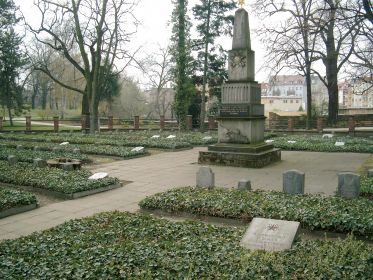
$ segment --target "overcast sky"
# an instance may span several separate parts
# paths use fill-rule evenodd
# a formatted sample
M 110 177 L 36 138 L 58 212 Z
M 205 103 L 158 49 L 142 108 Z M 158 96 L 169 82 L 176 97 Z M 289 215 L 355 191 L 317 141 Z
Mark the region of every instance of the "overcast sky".
M 137 18 L 141 23 L 137 33 L 134 36 L 131 44 L 134 49 L 141 45 L 145 53 L 151 53 L 158 44 L 164 46 L 168 45 L 171 32 L 171 28 L 168 24 L 170 20 L 173 7 L 171 0 L 141 0 L 135 11 L 135 14 Z M 257 72 L 256 76 L 256 80 L 260 82 L 266 80 L 266 76 L 267 74 L 262 71 L 257 71 L 260 69 L 264 54 L 264 48 L 260 44 L 256 38 L 254 32 L 251 32 L 252 47 L 256 54 L 256 68 Z M 38 16 L 38 12 L 33 6 L 33 0 L 15 0 L 15 3 L 19 6 L 27 21 L 30 22 L 37 23 L 39 19 Z M 250 8 L 247 4 L 245 8 L 249 11 L 250 28 L 252 29 L 257 26 L 257 21 L 250 11 Z M 140 74 L 134 69 L 127 69 L 128 74 L 136 77 L 141 78 Z M 224 42 L 224 47 L 229 50 L 231 46 L 231 40 L 227 38 Z M 199 0 L 189 0 L 189 11 Z

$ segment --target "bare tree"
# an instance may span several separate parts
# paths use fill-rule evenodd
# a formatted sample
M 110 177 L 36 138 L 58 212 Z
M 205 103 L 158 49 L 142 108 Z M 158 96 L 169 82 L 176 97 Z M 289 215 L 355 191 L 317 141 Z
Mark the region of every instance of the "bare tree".
M 373 89 L 373 18 L 370 20 L 368 11 L 373 12 L 365 7 L 365 11 L 358 10 L 354 11 L 361 17 L 360 25 L 358 27 L 358 35 L 355 41 L 355 47 L 350 62 L 351 69 L 350 74 L 352 82 L 354 85 L 354 94 L 365 94 Z
M 319 0 L 316 8 L 316 12 L 312 20 L 316 33 L 320 39 L 316 52 L 317 58 L 321 60 L 325 67 L 325 77 L 321 72 L 314 69 L 313 70 L 319 77 L 327 88 L 329 97 L 328 110 L 328 122 L 332 125 L 336 124 L 338 117 L 338 110 L 339 106 L 338 95 L 338 76 L 342 69 L 353 53 L 355 46 L 355 41 L 359 33 L 359 27 L 361 20 L 358 14 L 353 11 L 359 9 L 358 1 L 338 0 Z
M 168 90 L 167 85 L 172 79 L 171 59 L 170 48 L 168 47 L 162 47 L 158 44 L 158 49 L 154 53 L 150 54 L 144 62 L 142 69 L 144 74 L 148 80 L 148 85 L 151 89 L 151 94 L 154 94 L 154 101 L 152 105 L 153 109 L 158 116 L 166 114 L 167 110 L 171 107 L 172 103 L 167 97 Z
M 133 11 L 138 1 L 114 0 L 93 1 L 89 0 L 68 0 L 64 1 L 52 0 L 33 0 L 40 13 L 41 22 L 38 28 L 27 25 L 39 42 L 48 46 L 67 60 L 84 77 L 85 85 L 84 90 L 62 81 L 57 77 L 44 65 L 40 65 L 35 68 L 44 72 L 55 82 L 66 88 L 83 94 L 87 101 L 90 117 L 90 131 L 94 131 L 97 126 L 98 104 L 100 92 L 106 81 L 106 76 L 116 67 L 115 62 L 120 59 L 123 66 L 117 71 L 121 71 L 133 60 L 133 56 L 126 48 L 126 44 L 129 40 L 130 36 L 136 32 L 136 23 L 132 29 L 127 29 L 133 22 L 137 23 Z
M 276 75 L 285 68 L 291 69 L 295 70 L 305 76 L 307 91 L 307 129 L 311 129 L 311 124 L 312 110 L 311 106 L 312 100 L 311 91 L 311 67 L 314 59 L 315 37 L 315 33 L 311 33 L 311 18 L 314 12 L 314 0 L 284 0 L 280 1 L 274 0 L 257 0 L 254 4 L 254 10 L 261 16 L 268 19 L 264 25 L 256 33 L 261 34 L 262 40 L 267 49 L 266 65 L 271 67 L 275 71 Z M 271 18 L 278 19 L 278 24 L 274 25 Z

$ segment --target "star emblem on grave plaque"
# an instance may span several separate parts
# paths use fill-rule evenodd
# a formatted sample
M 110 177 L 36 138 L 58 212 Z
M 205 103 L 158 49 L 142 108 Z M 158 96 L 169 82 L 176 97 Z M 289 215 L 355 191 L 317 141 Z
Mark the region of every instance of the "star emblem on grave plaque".
M 270 224 L 267 226 L 267 230 L 270 231 L 278 231 L 279 230 L 279 226 L 276 224 Z

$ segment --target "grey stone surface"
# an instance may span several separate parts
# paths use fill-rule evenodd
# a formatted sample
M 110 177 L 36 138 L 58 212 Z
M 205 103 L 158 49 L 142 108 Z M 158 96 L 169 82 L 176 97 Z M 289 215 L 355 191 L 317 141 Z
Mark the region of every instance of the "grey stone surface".
M 337 195 L 347 198 L 355 198 L 359 196 L 360 190 L 360 177 L 359 175 L 352 172 L 341 172 L 339 173 L 338 174 L 338 180 Z
M 368 177 L 373 177 L 373 169 L 368 169 L 367 174 Z
M 261 104 L 261 90 L 259 84 L 255 83 L 242 83 L 239 82 L 235 83 L 222 84 L 222 104 L 240 104 L 244 103 L 257 104 Z
M 283 173 L 283 191 L 284 193 L 293 194 L 304 194 L 305 177 L 305 173 L 298 170 L 289 170 Z
M 215 175 L 212 171 L 211 168 L 203 166 L 204 167 L 200 167 L 197 173 L 196 178 L 196 186 L 199 187 L 214 187 L 215 185 Z
M 241 241 L 241 246 L 247 249 L 254 250 L 276 251 L 280 251 L 290 249 L 297 234 L 300 227 L 300 222 L 279 220 L 259 218 L 254 218 L 250 224 L 244 236 Z
M 73 153 L 81 153 L 81 150 L 78 148 L 74 148 L 73 151 Z
M 74 167 L 72 163 L 68 162 L 64 163 L 62 163 L 60 164 L 62 169 L 66 171 L 70 171 L 74 170 Z
M 247 121 L 248 120 L 230 119 L 223 119 L 219 120 L 218 125 L 218 135 L 219 143 L 226 143 L 247 144 L 263 142 L 264 138 L 264 117 L 263 119 L 259 119 Z
M 239 181 L 238 184 L 238 189 L 242 191 L 250 191 L 251 189 L 251 182 L 248 180 L 243 179 Z
M 16 149 L 21 149 L 19 150 L 23 149 L 23 145 L 18 145 L 17 144 Z
M 47 167 L 47 163 L 46 160 L 39 158 L 37 158 L 33 160 L 33 165 L 36 167 L 43 168 Z
M 18 158 L 14 155 L 9 155 L 7 159 L 9 164 L 9 165 L 13 165 L 17 163 L 18 162 Z

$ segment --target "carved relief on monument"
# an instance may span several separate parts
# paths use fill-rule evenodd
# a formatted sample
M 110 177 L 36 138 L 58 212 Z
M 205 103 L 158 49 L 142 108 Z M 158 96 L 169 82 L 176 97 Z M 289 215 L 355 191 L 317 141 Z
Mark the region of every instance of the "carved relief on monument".
M 242 68 L 246 66 L 246 56 L 241 55 L 241 53 L 239 52 L 235 52 L 231 54 L 230 64 L 232 68 L 236 68 L 238 66 Z

